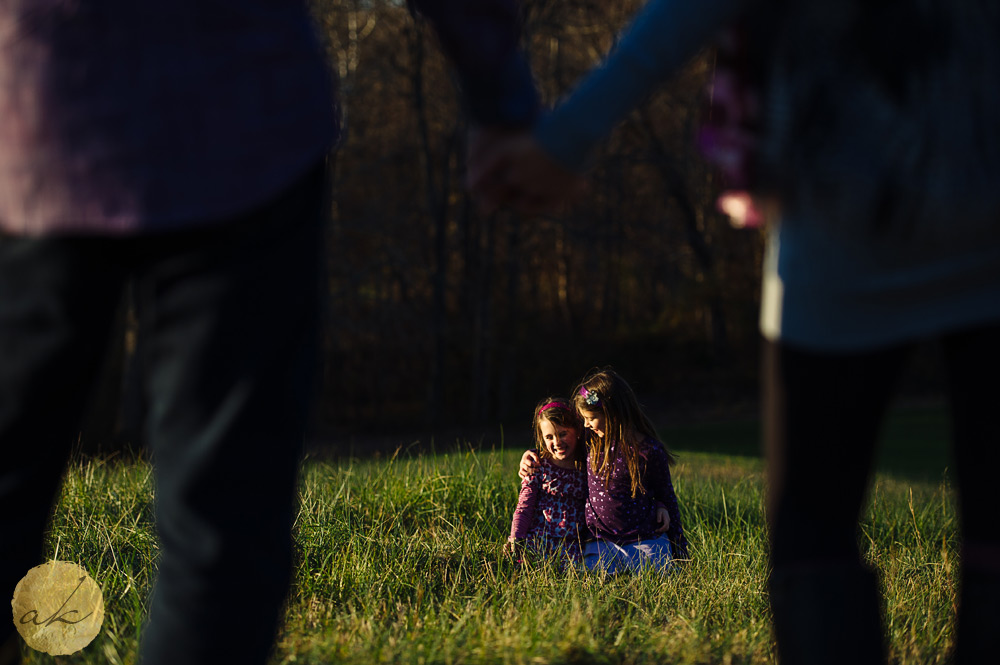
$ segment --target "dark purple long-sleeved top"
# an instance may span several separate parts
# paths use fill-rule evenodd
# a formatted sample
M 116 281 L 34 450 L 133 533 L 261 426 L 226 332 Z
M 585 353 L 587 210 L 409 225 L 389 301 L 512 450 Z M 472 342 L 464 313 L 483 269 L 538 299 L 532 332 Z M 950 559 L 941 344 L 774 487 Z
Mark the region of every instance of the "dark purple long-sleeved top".
M 588 499 L 586 507 L 587 526 L 594 537 L 622 544 L 657 538 L 656 510 L 660 504 L 666 507 L 670 516 L 670 524 L 667 534 L 673 549 L 673 557 L 683 559 L 689 558 L 688 547 L 682 524 L 676 495 L 672 483 L 666 451 L 658 441 L 646 439 L 639 446 L 642 462 L 642 484 L 646 491 L 633 498 L 631 494 L 631 478 L 618 443 L 612 443 L 612 471 L 609 483 L 606 487 L 602 475 L 596 473 L 588 458 Z
M 5 0 L 0 3 L 0 231 L 19 234 L 83 233 L 122 234 L 156 231 L 222 220 L 268 200 L 300 176 L 328 151 L 338 134 L 331 73 L 303 0 Z M 449 56 L 456 62 L 471 114 L 482 123 L 524 126 L 533 119 L 537 102 L 528 70 L 517 50 L 518 26 L 513 0 L 412 0 L 412 4 L 431 19 Z

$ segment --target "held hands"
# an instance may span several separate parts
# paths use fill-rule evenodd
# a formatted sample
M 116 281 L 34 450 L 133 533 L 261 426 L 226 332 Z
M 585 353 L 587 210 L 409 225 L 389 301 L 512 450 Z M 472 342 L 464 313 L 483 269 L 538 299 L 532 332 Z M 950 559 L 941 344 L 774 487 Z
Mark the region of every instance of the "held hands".
M 505 205 L 525 214 L 553 213 L 579 195 L 584 189 L 585 181 L 582 176 L 568 170 L 554 161 L 536 142 L 530 131 L 514 131 L 495 128 L 474 128 L 469 135 L 467 186 L 484 212 L 489 213 Z

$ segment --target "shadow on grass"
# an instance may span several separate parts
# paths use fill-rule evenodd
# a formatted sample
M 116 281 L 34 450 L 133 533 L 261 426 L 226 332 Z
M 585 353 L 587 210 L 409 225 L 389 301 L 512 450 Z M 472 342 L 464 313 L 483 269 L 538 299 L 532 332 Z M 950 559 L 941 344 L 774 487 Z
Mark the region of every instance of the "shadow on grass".
M 952 480 L 952 460 L 950 450 L 950 426 L 948 410 L 945 406 L 899 407 L 892 409 L 883 427 L 878 446 L 876 470 L 901 480 L 936 483 L 947 477 Z M 692 424 L 660 427 L 660 433 L 677 453 L 689 452 L 710 453 L 741 457 L 762 458 L 760 422 L 755 420 Z

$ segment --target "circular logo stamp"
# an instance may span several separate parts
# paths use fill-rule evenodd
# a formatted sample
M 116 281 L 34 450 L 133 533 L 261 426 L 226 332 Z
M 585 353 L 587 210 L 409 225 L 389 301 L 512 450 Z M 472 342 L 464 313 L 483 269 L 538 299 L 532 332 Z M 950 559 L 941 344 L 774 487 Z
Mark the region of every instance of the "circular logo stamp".
M 31 569 L 16 586 L 12 602 L 14 625 L 30 648 L 55 656 L 69 655 L 86 647 L 99 633 L 104 617 L 104 605 L 101 589 L 82 567 L 74 563 L 59 561 L 51 561 Z

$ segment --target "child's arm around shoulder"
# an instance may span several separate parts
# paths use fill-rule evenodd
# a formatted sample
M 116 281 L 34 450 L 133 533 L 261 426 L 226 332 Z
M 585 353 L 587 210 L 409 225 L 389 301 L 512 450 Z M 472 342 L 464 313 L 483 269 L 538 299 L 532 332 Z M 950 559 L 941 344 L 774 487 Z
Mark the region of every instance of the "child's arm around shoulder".
M 523 479 L 527 478 L 540 468 L 540 460 L 536 451 L 528 449 L 522 456 L 519 467 L 519 476 Z

